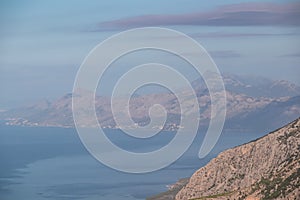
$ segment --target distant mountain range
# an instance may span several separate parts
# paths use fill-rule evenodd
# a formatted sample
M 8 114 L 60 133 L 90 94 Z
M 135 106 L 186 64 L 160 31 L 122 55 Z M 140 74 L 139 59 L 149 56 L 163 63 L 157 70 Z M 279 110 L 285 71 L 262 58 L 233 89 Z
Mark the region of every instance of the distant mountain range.
M 300 117 L 298 119 L 279 129 L 270 133 L 263 137 L 240 146 L 226 150 L 213 159 L 205 166 L 196 171 L 191 178 L 182 179 L 170 187 L 169 191 L 160 194 L 149 198 L 149 200 L 187 200 L 191 199 L 196 200 L 204 199 L 209 200 L 223 200 L 232 199 L 261 200 L 265 199 L 280 200 L 298 200 L 300 196 Z
M 300 115 L 300 87 L 287 81 L 273 81 L 265 78 L 230 75 L 224 75 L 223 79 L 225 84 L 227 99 L 227 116 L 225 124 L 225 129 L 246 129 L 253 130 L 257 129 L 264 130 L 270 130 L 279 127 Z M 72 94 L 68 94 L 53 102 L 43 101 L 32 105 L 0 112 L 0 120 L 4 120 L 7 125 L 37 126 L 74 127 L 72 115 Z M 130 110 L 132 118 L 137 124 L 142 125 L 149 123 L 148 109 L 154 104 L 160 104 L 164 106 L 168 112 L 167 121 L 164 128 L 166 130 L 177 130 L 180 118 L 180 106 L 175 96 L 171 93 L 161 93 L 159 94 L 151 94 L 137 95 L 133 96 L 130 102 Z M 210 97 L 203 80 L 199 79 L 192 82 L 192 86 L 196 92 L 200 108 L 201 117 L 200 124 L 202 128 L 206 127 L 210 118 Z M 96 110 L 99 122 L 103 128 L 118 128 L 115 123 L 111 110 L 110 97 L 96 97 Z M 116 106 L 120 105 L 119 112 L 126 112 L 121 106 L 124 100 L 120 98 Z M 79 98 L 84 102 L 84 95 L 78 94 L 73 94 L 75 98 Z M 86 126 L 94 126 L 87 118 Z M 215 74 L 209 74 L 209 78 L 213 79 Z M 190 95 L 186 92 L 186 96 Z
M 295 84 L 285 80 L 273 80 L 262 77 L 256 76 L 237 75 L 227 74 L 223 74 L 222 77 L 227 90 L 239 94 L 243 94 L 247 96 L 256 97 L 281 98 L 279 97 L 290 97 L 300 95 L 300 87 Z M 195 89 L 200 91 L 206 88 L 203 79 L 199 78 L 192 83 Z M 211 78 L 209 79 L 214 79 L 216 75 L 210 72 L 207 72 L 206 77 Z

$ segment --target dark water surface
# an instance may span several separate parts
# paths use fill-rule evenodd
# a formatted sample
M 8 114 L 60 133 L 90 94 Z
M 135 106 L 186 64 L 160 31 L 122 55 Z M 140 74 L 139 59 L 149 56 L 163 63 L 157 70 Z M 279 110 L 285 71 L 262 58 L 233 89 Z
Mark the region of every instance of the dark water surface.
M 227 132 L 223 133 L 213 151 L 205 158 L 200 160 L 197 156 L 203 136 L 204 135 L 199 133 L 190 149 L 178 160 L 168 167 L 158 171 L 144 174 L 130 174 L 116 171 L 105 166 L 94 159 L 85 149 L 81 143 L 75 129 L 0 126 L 0 199 L 10 200 L 29 199 L 33 200 L 46 199 L 86 199 L 90 200 L 95 199 L 112 199 L 116 200 L 131 199 L 131 200 L 142 199 L 166 190 L 166 185 L 176 182 L 180 178 L 191 176 L 195 170 L 204 165 L 212 158 L 216 156 L 220 151 L 249 141 L 261 136 L 261 133 L 249 133 Z M 106 133 L 112 141 L 121 147 L 134 152 L 144 152 L 157 149 L 168 143 L 173 137 L 175 133 L 171 132 L 165 132 L 147 141 L 144 139 L 133 139 L 127 136 L 118 130 L 107 130 Z

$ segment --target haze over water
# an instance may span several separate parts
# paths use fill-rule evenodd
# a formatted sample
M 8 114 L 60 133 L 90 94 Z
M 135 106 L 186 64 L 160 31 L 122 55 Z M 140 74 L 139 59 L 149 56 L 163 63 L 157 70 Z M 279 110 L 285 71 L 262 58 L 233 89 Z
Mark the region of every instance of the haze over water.
M 230 132 L 223 133 L 218 143 L 212 152 L 205 159 L 199 160 L 197 155 L 201 142 L 202 137 L 199 133 L 191 148 L 177 161 L 168 167 L 159 171 L 145 174 L 131 174 L 119 172 L 111 169 L 103 165 L 94 159 L 85 149 L 81 143 L 74 129 L 54 128 L 42 128 L 18 127 L 0 126 L 0 157 L 1 161 L 0 186 L 0 199 L 17 200 L 25 196 L 29 199 L 109 199 L 142 199 L 166 190 L 166 186 L 171 183 L 175 183 L 178 179 L 190 176 L 196 170 L 205 164 L 220 151 L 233 146 L 247 142 L 260 136 L 257 134 Z M 158 148 L 166 143 L 174 136 L 174 132 L 165 132 L 154 138 L 149 142 L 142 144 L 125 135 L 118 130 L 107 130 L 107 134 L 113 142 L 129 150 L 137 152 L 141 152 Z

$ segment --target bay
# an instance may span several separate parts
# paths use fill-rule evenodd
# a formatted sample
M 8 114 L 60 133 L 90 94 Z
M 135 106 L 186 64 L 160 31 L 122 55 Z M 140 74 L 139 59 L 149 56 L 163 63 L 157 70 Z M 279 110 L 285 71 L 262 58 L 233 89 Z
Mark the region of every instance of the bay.
M 107 167 L 93 158 L 84 147 L 79 138 L 75 129 L 69 128 L 29 127 L 17 127 L 0 125 L 0 199 L 12 200 L 25 199 L 37 200 L 42 199 L 86 199 L 91 200 L 95 199 L 136 200 L 143 199 L 166 190 L 168 185 L 176 182 L 178 179 L 191 176 L 196 170 L 203 166 L 213 158 L 222 150 L 245 143 L 264 135 L 259 132 L 255 133 L 241 132 L 223 132 L 217 144 L 208 156 L 203 159 L 199 159 L 197 155 L 203 139 L 204 133 L 198 133 L 198 134 L 192 145 L 182 157 L 168 167 L 154 172 L 143 174 L 132 174 L 120 172 Z M 155 150 L 167 144 L 174 136 L 176 132 L 163 132 L 149 139 L 138 139 L 130 137 L 119 130 L 108 129 L 106 132 L 107 136 L 117 145 L 127 150 L 135 152 L 145 152 Z

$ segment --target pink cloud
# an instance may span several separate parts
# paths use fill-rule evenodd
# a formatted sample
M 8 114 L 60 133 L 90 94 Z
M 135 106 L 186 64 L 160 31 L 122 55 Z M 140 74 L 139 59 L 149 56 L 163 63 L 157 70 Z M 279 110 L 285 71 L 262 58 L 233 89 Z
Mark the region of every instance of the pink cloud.
M 152 26 L 184 25 L 196 25 L 219 26 L 241 26 L 264 25 L 294 26 L 300 25 L 300 3 L 261 3 L 255 2 L 257 3 L 244 3 L 227 5 L 216 8 L 216 9 L 205 12 L 189 13 L 177 15 L 147 15 L 137 16 L 99 23 L 97 29 L 100 30 L 105 30 L 124 29 L 137 27 Z

